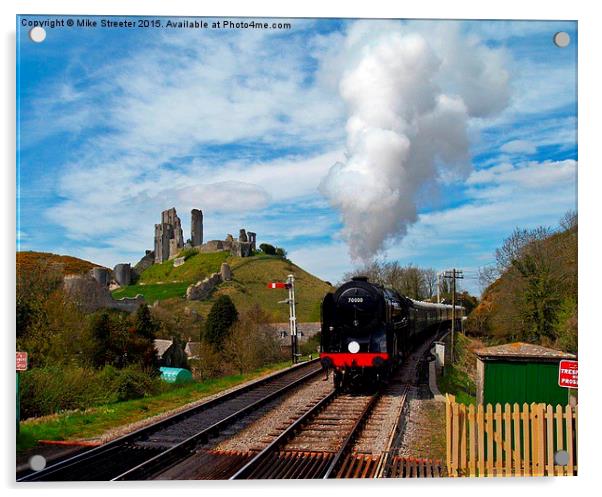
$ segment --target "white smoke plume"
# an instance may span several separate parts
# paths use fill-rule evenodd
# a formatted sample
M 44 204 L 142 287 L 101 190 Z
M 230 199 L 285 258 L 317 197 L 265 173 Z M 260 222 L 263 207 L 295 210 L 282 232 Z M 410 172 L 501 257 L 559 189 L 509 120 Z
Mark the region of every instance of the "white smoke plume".
M 344 54 L 338 54 L 343 64 L 339 86 L 340 93 L 348 108 L 346 162 L 334 164 L 320 184 L 320 190 L 332 206 L 340 211 L 344 225 L 343 232 L 353 259 L 367 261 L 384 249 L 387 241 L 403 238 L 409 226 L 417 220 L 417 204 L 419 193 L 441 179 L 465 177 L 470 171 L 468 127 L 471 118 L 491 116 L 504 108 L 509 100 L 508 74 L 504 68 L 504 53 L 479 44 L 478 40 L 462 36 L 456 26 L 436 27 L 431 25 L 428 33 L 397 26 L 389 27 L 375 36 L 369 23 L 359 23 L 348 33 Z

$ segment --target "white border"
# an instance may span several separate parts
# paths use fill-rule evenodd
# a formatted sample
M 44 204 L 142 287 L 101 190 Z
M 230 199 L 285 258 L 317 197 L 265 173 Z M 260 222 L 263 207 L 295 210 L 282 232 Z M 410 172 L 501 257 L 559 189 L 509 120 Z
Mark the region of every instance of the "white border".
M 56 1 L 11 0 L 2 2 L 2 31 L 4 70 L 1 80 L 3 105 L 2 133 L 4 161 L 3 174 L 3 201 L 2 286 L 5 392 L 8 398 L 4 401 L 2 466 L 9 491 L 53 495 L 80 494 L 84 489 L 92 495 L 105 495 L 108 486 L 104 484 L 82 484 L 17 487 L 14 483 L 14 448 L 11 429 L 14 422 L 14 381 L 12 376 L 14 341 L 15 166 L 14 96 L 15 86 L 15 14 L 20 13 L 32 14 L 197 15 L 202 16 L 369 17 L 509 19 L 558 19 L 579 21 L 579 160 L 580 273 L 579 278 L 580 336 L 579 357 L 582 367 L 579 454 L 579 478 L 466 480 L 413 481 L 258 482 L 231 485 L 219 482 L 157 482 L 111 485 L 112 493 L 143 489 L 148 495 L 161 495 L 173 489 L 177 492 L 198 492 L 255 495 L 306 495 L 329 493 L 358 495 L 373 492 L 395 495 L 406 495 L 436 492 L 443 495 L 464 495 L 470 490 L 505 496 L 512 492 L 527 490 L 538 493 L 572 495 L 589 490 L 602 473 L 598 463 L 602 445 L 599 424 L 601 409 L 599 389 L 600 341 L 599 322 L 595 320 L 599 288 L 597 255 L 601 253 L 597 229 L 601 229 L 600 216 L 600 195 L 602 161 L 600 157 L 600 90 L 602 86 L 599 63 L 602 25 L 592 2 L 528 2 L 524 0 L 504 0 L 496 3 L 465 0 L 443 1 L 394 2 L 382 0 L 339 4 L 325 1 L 305 0 L 296 3 L 269 1 L 222 1 L 209 4 L 183 0 L 131 2 L 120 0 Z

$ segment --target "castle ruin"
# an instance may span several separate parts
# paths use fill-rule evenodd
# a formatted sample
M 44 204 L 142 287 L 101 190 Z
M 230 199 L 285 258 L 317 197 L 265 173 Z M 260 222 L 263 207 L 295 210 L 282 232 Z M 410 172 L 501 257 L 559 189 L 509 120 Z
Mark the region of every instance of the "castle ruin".
M 174 207 L 161 212 L 161 224 L 155 224 L 154 245 L 154 263 L 158 264 L 176 258 L 183 248 L 193 248 L 201 252 L 210 252 L 228 250 L 233 255 L 241 257 L 249 257 L 256 249 L 256 233 L 240 229 L 239 236 L 237 240 L 229 233 L 224 240 L 210 240 L 204 243 L 203 234 L 203 214 L 201 209 L 191 209 L 191 239 L 185 244 L 180 220 Z
M 182 231 L 180 218 L 177 215 L 175 207 L 162 212 L 160 224 L 155 224 L 155 235 L 154 239 L 155 259 L 155 263 L 161 263 L 176 256 L 184 246 L 183 231 Z

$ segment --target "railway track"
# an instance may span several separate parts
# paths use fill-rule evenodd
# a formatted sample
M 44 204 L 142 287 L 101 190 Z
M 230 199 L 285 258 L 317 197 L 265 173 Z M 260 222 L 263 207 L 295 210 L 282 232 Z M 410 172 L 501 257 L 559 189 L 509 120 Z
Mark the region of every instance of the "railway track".
M 415 350 L 386 386 L 369 395 L 358 394 L 354 395 L 338 391 L 332 392 L 294 422 L 271 443 L 242 466 L 229 479 L 353 478 L 410 477 L 435 477 L 441 474 L 441 465 L 438 461 L 407 459 L 401 458 L 395 454 L 395 444 L 399 437 L 401 428 L 400 418 L 406 404 L 409 388 L 416 382 L 418 366 L 434 341 L 434 337 Z
M 380 393 L 354 395 L 334 390 L 293 423 L 270 444 L 256 455 L 229 479 L 243 479 L 308 478 L 328 478 L 335 472 L 361 429 L 368 414 L 373 408 Z
M 159 472 L 190 456 L 199 444 L 205 443 L 233 424 L 248 416 L 266 404 L 279 398 L 292 389 L 317 376 L 321 370 L 318 360 L 314 360 L 257 381 L 207 402 L 189 409 L 101 446 L 54 464 L 39 472 L 26 475 L 16 481 L 94 481 L 147 479 Z

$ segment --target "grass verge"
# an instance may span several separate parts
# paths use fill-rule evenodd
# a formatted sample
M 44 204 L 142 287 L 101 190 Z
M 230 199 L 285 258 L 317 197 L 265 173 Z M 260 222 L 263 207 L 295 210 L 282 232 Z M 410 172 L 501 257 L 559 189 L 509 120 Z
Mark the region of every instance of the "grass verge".
M 115 299 L 120 299 L 124 297 L 134 297 L 139 294 L 143 295 L 146 302 L 148 303 L 152 303 L 157 300 L 164 300 L 166 299 L 185 296 L 188 286 L 191 284 L 187 282 L 178 282 L 176 283 L 154 284 L 132 285 L 116 290 L 112 294 Z
M 448 393 L 456 396 L 456 402 L 468 405 L 472 404 L 476 404 L 476 356 L 473 351 L 483 345 L 476 340 L 472 340 L 466 336 L 456 332 L 455 339 L 455 353 L 456 359 L 453 364 L 447 358 L 447 353 L 443 375 L 438 377 L 438 387 L 443 394 Z M 448 349 L 450 345 L 449 334 L 445 344 Z
M 285 361 L 266 366 L 242 375 L 235 375 L 182 385 L 171 385 L 169 390 L 155 396 L 104 405 L 87 409 L 60 413 L 39 418 L 31 418 L 21 423 L 21 428 L 16 442 L 17 454 L 38 444 L 38 440 L 66 440 L 87 439 L 97 437 L 111 429 L 138 421 L 159 414 L 217 393 L 242 383 L 289 366 L 289 362 Z

